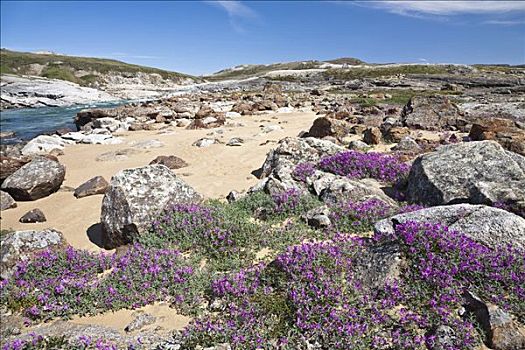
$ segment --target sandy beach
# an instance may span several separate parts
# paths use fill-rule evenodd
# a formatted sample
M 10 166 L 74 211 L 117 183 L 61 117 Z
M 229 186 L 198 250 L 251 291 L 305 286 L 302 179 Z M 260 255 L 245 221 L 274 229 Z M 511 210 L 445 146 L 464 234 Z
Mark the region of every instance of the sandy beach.
M 119 135 L 125 141 L 120 145 L 89 145 L 79 144 L 67 146 L 58 161 L 66 166 L 66 177 L 59 191 L 47 197 L 31 202 L 17 202 L 18 207 L 2 212 L 1 225 L 3 229 L 23 230 L 53 228 L 62 232 L 69 244 L 76 248 L 94 251 L 101 250 L 95 243 L 97 240 L 102 194 L 78 199 L 73 196 L 73 189 L 95 176 L 101 175 L 109 182 L 112 176 L 122 169 L 144 166 L 160 155 L 174 155 L 186 161 L 189 166 L 173 171 L 207 198 L 223 198 L 232 190 L 243 191 L 257 183 L 258 179 L 250 173 L 262 165 L 268 151 L 275 147 L 277 142 L 284 137 L 297 136 L 302 130 L 308 130 L 316 116 L 314 112 L 293 112 L 295 113 L 267 114 L 243 116 L 234 120 L 245 125 L 240 127 L 221 127 L 222 134 L 217 133 L 218 129 L 187 130 L 183 128 L 169 127 L 162 130 L 125 132 Z M 28 211 L 36 208 L 42 209 L 48 222 L 34 224 L 20 223 L 19 218 Z M 95 159 L 103 153 L 133 148 L 133 153 L 123 160 L 100 161 Z M 222 143 L 203 148 L 192 146 L 193 142 L 203 137 L 218 138 Z M 165 145 L 158 148 L 143 149 L 132 144 L 148 140 L 158 140 Z M 245 142 L 240 146 L 225 146 L 231 137 L 241 137 Z M 279 125 L 283 129 L 265 133 L 261 132 L 264 126 Z

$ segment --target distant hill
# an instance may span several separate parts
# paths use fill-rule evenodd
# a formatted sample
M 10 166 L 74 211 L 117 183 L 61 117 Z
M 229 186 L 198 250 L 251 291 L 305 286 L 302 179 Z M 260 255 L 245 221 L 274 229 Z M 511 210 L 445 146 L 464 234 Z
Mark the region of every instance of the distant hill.
M 288 62 L 268 64 L 248 64 L 236 66 L 232 68 L 225 69 L 205 77 L 205 79 L 215 81 L 229 79 L 239 79 L 263 75 L 270 72 L 284 70 L 295 70 L 318 69 L 335 68 L 341 66 L 365 64 L 365 62 L 355 58 L 341 58 L 333 60 L 323 61 L 313 60 Z
M 56 54 L 49 52 L 30 53 L 13 51 L 5 49 L 0 49 L 0 72 L 3 74 L 26 75 L 38 76 L 47 78 L 64 80 L 76 83 L 83 86 L 102 88 L 107 84 L 116 82 L 123 83 L 135 78 L 142 79 L 151 84 L 168 85 L 200 81 L 201 79 L 185 74 L 132 64 L 110 59 L 71 56 Z

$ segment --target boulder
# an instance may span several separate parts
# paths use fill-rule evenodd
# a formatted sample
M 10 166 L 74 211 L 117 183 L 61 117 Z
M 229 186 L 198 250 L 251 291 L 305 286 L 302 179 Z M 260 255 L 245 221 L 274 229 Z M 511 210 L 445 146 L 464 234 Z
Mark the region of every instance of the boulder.
M 481 118 L 473 123 L 469 134 L 469 138 L 474 141 L 490 140 L 494 140 L 501 144 L 506 149 L 525 156 L 525 131 L 517 127 L 515 122 L 509 119 L 493 118 Z
M 49 135 L 41 135 L 31 140 L 22 148 L 21 152 L 23 156 L 44 155 L 49 153 L 55 149 L 63 150 L 67 142 L 58 135 L 47 136 Z
M 56 161 L 43 157 L 36 157 L 33 161 L 23 166 L 14 173 L 4 180 L 1 189 L 9 193 L 15 200 L 26 201 L 34 200 L 45 197 L 57 191 L 60 187 L 65 177 L 65 167 Z
M 364 131 L 363 136 L 363 141 L 369 145 L 375 145 L 380 143 L 381 141 L 381 137 L 382 135 L 380 129 L 377 127 L 369 127 Z
M 75 198 L 81 198 L 93 195 L 100 194 L 104 194 L 106 191 L 109 185 L 105 179 L 101 176 L 96 176 L 85 182 L 75 189 L 74 194 Z
M 383 134 L 383 138 L 387 141 L 389 142 L 396 143 L 400 142 L 403 138 L 408 137 L 410 134 L 410 130 L 406 127 L 394 127 L 387 129 Z
M 398 205 L 392 199 L 385 194 L 380 183 L 373 179 L 365 179 L 353 180 L 346 177 L 318 171 L 307 180 L 314 193 L 324 202 L 331 205 L 347 201 L 357 202 L 372 199 L 378 199 L 389 205 L 394 206 Z
M 407 213 L 397 215 L 377 222 L 374 227 L 377 232 L 394 233 L 394 226 L 409 221 L 439 223 L 468 236 L 472 239 L 489 247 L 500 245 L 511 244 L 517 247 L 525 248 L 525 219 L 519 216 L 501 209 L 482 205 L 460 204 L 440 206 L 427 208 Z
M 22 223 L 36 223 L 45 222 L 46 218 L 44 214 L 40 209 L 36 208 L 36 209 L 31 210 L 24 214 L 19 220 Z
M 93 128 L 101 128 L 106 129 L 111 132 L 114 132 L 121 128 L 121 123 L 117 120 L 115 118 L 107 117 L 104 117 L 93 120 L 92 124 Z
M 401 121 L 403 125 L 410 128 L 430 130 L 456 129 L 458 125 L 458 121 L 462 118 L 459 108 L 445 96 L 438 95 L 434 96 L 413 96 L 404 107 L 401 116 Z
M 242 115 L 251 114 L 253 110 L 253 105 L 249 103 L 245 102 L 238 102 L 232 107 L 231 111 L 234 112 L 240 113 Z
M 269 152 L 261 169 L 260 178 L 268 176 L 275 170 L 279 171 L 282 168 L 292 168 L 299 163 L 310 162 L 318 162 L 323 156 L 328 156 L 345 151 L 345 148 L 337 145 L 332 142 L 311 137 L 305 138 L 296 138 L 288 137 L 279 141 L 277 148 Z
M 157 157 L 149 163 L 149 165 L 160 164 L 165 166 L 173 170 L 182 168 L 188 166 L 188 163 L 187 163 L 182 159 L 176 156 L 171 155 L 169 156 L 159 156 Z
M 77 130 L 81 130 L 83 126 L 99 118 L 110 117 L 116 117 L 116 109 L 107 109 L 89 109 L 78 112 L 74 119 L 74 122 L 77 128 Z
M 400 246 L 395 242 L 374 242 L 371 240 L 365 240 L 362 251 L 359 252 L 353 267 L 353 276 L 359 283 L 364 290 L 369 290 L 383 287 L 387 281 L 398 279 L 400 277 L 403 260 Z
M 484 334 L 484 343 L 492 349 L 499 350 L 512 350 L 525 348 L 525 327 L 514 319 L 511 315 L 496 305 L 482 301 L 479 297 L 469 291 L 465 291 L 463 295 L 465 311 L 475 318 L 481 329 Z
M 34 253 L 48 249 L 60 249 L 65 248 L 66 244 L 61 232 L 51 229 L 47 229 L 39 231 L 34 230 L 24 231 L 17 231 L 1 235 L 0 254 L 0 263 L 1 277 L 5 279 L 9 277 L 14 271 L 16 264 L 22 261 L 29 260 Z
M 350 132 L 351 125 L 347 122 L 343 120 L 340 120 L 327 117 L 321 117 L 314 120 L 313 124 L 309 130 L 307 134 L 309 137 L 322 138 L 327 136 L 331 136 L 336 138 L 340 140 L 349 134 Z
M 392 150 L 401 152 L 410 153 L 416 153 L 420 151 L 421 151 L 421 147 L 419 145 L 415 140 L 408 136 L 407 136 L 400 140 L 398 144 L 392 148 Z
M 16 158 L 12 157 L 0 156 L 0 183 L 2 183 L 5 179 L 31 160 L 24 158 Z
M 170 169 L 163 165 L 149 165 L 144 167 L 124 170 L 112 177 L 109 187 L 103 198 L 101 214 L 102 227 L 108 247 L 115 247 L 132 242 L 147 231 L 154 220 L 168 207 L 174 204 L 200 201 L 202 197 L 192 188 L 174 174 Z
M 501 145 L 493 141 L 481 141 L 440 146 L 436 151 L 419 156 L 413 163 L 408 178 L 407 197 L 409 201 L 432 206 L 444 204 L 464 203 L 481 204 L 491 204 L 499 202 L 508 203 L 514 203 L 519 206 L 525 206 L 525 158 L 515 153 L 504 150 Z
M 0 192 L 0 209 L 1 211 L 6 210 L 11 208 L 15 208 L 17 205 L 15 201 L 7 192 L 1 191 Z

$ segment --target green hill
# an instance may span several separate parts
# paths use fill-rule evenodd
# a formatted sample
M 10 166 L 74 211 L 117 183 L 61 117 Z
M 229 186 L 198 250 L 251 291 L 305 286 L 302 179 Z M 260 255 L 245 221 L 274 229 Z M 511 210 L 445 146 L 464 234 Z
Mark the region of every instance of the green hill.
M 72 56 L 53 54 L 41 54 L 11 51 L 6 49 L 0 49 L 0 72 L 4 74 L 27 75 L 34 75 L 49 78 L 65 80 L 77 83 L 86 86 L 90 86 L 96 83 L 103 83 L 105 76 L 112 75 L 118 75 L 128 77 L 133 76 L 139 73 L 152 74 L 158 74 L 165 80 L 176 82 L 188 79 L 201 80 L 195 77 L 181 73 L 168 71 L 160 69 L 131 64 L 111 59 Z

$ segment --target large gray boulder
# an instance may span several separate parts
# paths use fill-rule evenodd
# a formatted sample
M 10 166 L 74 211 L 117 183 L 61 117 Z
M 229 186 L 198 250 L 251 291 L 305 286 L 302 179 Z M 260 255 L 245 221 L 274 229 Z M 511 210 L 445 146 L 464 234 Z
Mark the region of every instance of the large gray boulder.
M 408 179 L 407 197 L 409 201 L 420 203 L 432 206 L 444 204 L 466 203 L 479 204 L 492 204 L 498 202 L 513 203 L 520 207 L 525 206 L 525 157 L 505 150 L 497 143 L 493 141 L 481 141 L 441 146 L 436 151 L 418 157 L 413 163 Z
M 481 243 L 489 247 L 497 245 L 511 244 L 517 247 L 525 248 L 525 219 L 514 214 L 501 209 L 481 205 L 461 204 L 454 205 L 431 207 L 408 213 L 396 215 L 387 219 L 381 220 L 375 224 L 375 231 L 386 233 L 394 233 L 394 226 L 409 221 L 439 223 L 449 227 L 451 229 L 460 232 Z
M 65 167 L 56 161 L 43 157 L 36 157 L 33 161 L 23 166 L 4 180 L 0 188 L 9 193 L 16 201 L 30 201 L 45 197 L 57 191 L 60 187 L 65 177 Z
M 29 260 L 33 254 L 46 249 L 60 249 L 66 246 L 62 233 L 53 229 L 46 229 L 41 231 L 34 230 L 10 232 L 1 236 L 0 245 L 0 265 L 1 277 L 5 279 L 12 275 L 18 262 Z
M 126 169 L 121 171 L 112 177 L 109 187 L 106 192 L 102 202 L 101 221 L 107 247 L 115 247 L 133 242 L 150 228 L 153 221 L 169 206 L 178 203 L 198 202 L 203 198 L 192 188 L 174 174 L 170 169 L 163 165 L 149 165 L 140 168 Z

